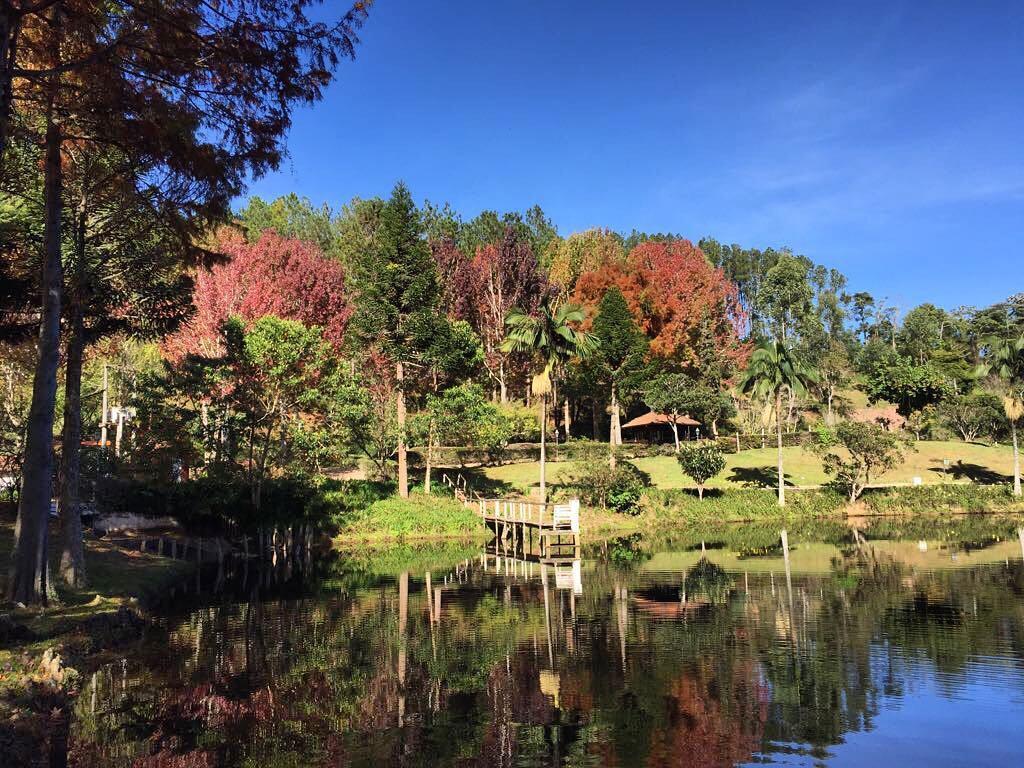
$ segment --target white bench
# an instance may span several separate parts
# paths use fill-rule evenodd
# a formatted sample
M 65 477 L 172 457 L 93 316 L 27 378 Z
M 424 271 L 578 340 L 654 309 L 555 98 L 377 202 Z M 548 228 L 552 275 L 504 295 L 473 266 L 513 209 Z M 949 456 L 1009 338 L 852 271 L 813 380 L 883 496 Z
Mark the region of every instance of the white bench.
M 556 504 L 553 508 L 552 527 L 557 530 L 567 530 L 573 533 L 578 534 L 580 530 L 579 515 L 579 503 L 578 499 L 572 499 L 568 504 Z

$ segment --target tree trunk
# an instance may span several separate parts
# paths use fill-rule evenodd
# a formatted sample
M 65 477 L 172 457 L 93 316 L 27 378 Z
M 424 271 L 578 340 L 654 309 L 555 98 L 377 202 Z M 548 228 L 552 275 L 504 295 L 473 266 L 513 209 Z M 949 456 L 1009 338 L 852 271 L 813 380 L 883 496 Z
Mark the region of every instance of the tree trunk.
M 830 426 L 834 424 L 833 403 L 833 392 L 831 388 L 829 388 L 827 398 L 827 408 L 826 423 Z
M 704 486 L 703 484 L 697 484 L 697 488 L 699 500 L 703 500 Z
M 610 392 L 610 418 L 609 441 L 609 464 L 610 468 L 615 469 L 617 461 L 616 458 L 616 447 L 619 443 L 618 435 L 619 431 L 618 404 L 615 388 L 613 383 Z
M 404 387 L 404 365 L 401 361 L 396 366 L 397 400 L 398 445 L 397 450 L 398 474 L 398 488 L 400 497 L 405 498 L 409 497 L 408 476 L 407 451 L 405 431 L 406 421 L 406 407 Z
M 1011 420 L 1011 431 L 1013 451 L 1014 477 L 1013 494 L 1016 496 L 1022 496 L 1021 479 L 1021 472 L 1020 459 L 1017 435 L 1016 424 L 1016 420 Z
M 782 406 L 781 391 L 776 393 L 776 411 L 777 433 L 777 451 L 778 473 L 778 506 L 785 506 L 785 493 L 784 480 L 783 457 L 783 444 L 782 415 L 781 410 Z
M 507 404 L 508 400 L 507 386 L 504 362 L 502 361 L 499 365 L 499 377 L 500 399 L 501 404 Z
M 20 18 L 16 17 L 13 6 L 9 2 L 0 3 L 0 164 L 5 156 L 13 95 L 12 83 L 13 79 L 13 66 L 16 60 L 16 47 L 20 24 Z
M 434 434 L 433 423 L 431 422 L 430 427 L 428 431 L 427 450 L 425 471 L 424 480 L 424 491 L 428 496 L 431 492 L 431 475 L 433 452 Z
M 541 503 L 546 503 L 546 440 L 545 436 L 546 432 L 546 394 L 539 396 L 540 408 L 540 497 Z
M 671 421 L 671 426 L 673 434 L 675 450 L 676 453 L 679 453 L 680 447 L 680 443 L 678 431 L 678 425 L 675 420 Z
M 611 427 L 610 442 L 614 445 L 622 445 L 620 407 L 615 386 L 611 386 Z
M 8 581 L 8 596 L 12 601 L 24 603 L 45 603 L 47 596 L 47 528 L 52 491 L 53 449 L 53 431 L 59 357 L 61 297 L 63 283 L 61 257 L 61 131 L 50 117 L 48 121 L 46 133 L 44 197 L 44 244 L 41 286 L 42 300 L 38 360 L 34 376 L 32 399 L 27 425 L 23 474 L 15 532 L 11 571 Z
M 83 358 L 85 341 L 81 292 L 83 288 L 80 283 L 76 288 L 76 294 L 71 304 L 71 328 L 66 347 L 66 371 L 61 478 L 60 512 L 62 547 L 60 566 L 60 577 L 69 586 L 84 587 L 86 583 L 83 539 L 80 504 L 81 412 L 81 390 Z
M 563 418 L 565 429 L 565 436 L 567 442 L 570 438 L 571 426 L 571 417 L 569 400 L 567 396 L 564 400 L 563 407 L 564 418 Z

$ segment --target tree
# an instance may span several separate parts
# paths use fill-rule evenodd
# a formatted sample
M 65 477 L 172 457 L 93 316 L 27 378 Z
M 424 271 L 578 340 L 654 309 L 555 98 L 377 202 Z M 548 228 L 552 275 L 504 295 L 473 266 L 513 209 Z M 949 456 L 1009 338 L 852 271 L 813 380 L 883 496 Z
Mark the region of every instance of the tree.
M 809 260 L 784 252 L 773 266 L 765 273 L 763 286 L 759 295 L 763 312 L 772 322 L 772 334 L 784 343 L 788 343 L 790 337 L 797 333 L 811 314 L 812 308 L 813 289 L 808 281 Z
M 280 162 L 280 141 L 288 129 L 292 104 L 318 100 L 340 58 L 354 56 L 357 30 L 365 19 L 370 2 L 359 2 L 334 21 L 312 21 L 307 14 L 314 2 L 307 0 L 286 4 L 230 0 L 212 8 L 182 0 L 154 3 L 120 1 L 105 3 L 70 3 L 54 0 L 0 3 L 0 156 L 6 151 L 12 111 L 28 98 L 16 87 L 21 83 L 34 84 L 56 76 L 76 79 L 82 89 L 106 87 L 107 83 L 89 80 L 97 68 L 113 67 L 123 72 L 146 97 L 176 100 L 210 120 L 209 127 L 220 135 L 222 147 L 232 154 L 243 148 L 258 172 Z M 59 62 L 33 58 L 33 40 L 46 39 L 54 21 L 78 32 L 77 42 Z M 225 73 L 230 73 L 231 88 L 223 87 Z M 259 132 L 259 141 L 249 142 Z
M 563 240 L 555 240 L 550 243 L 547 254 L 548 277 L 553 284 L 558 286 L 563 296 L 573 295 L 577 288 L 577 282 L 582 275 L 621 265 L 625 263 L 625 254 L 621 238 L 609 230 L 593 229 L 573 234 Z M 594 304 L 597 304 L 607 285 L 595 292 Z
M 421 362 L 434 337 L 439 318 L 437 312 L 440 300 L 436 266 L 425 238 L 421 219 L 407 187 L 399 181 L 381 212 L 380 226 L 374 243 L 359 256 L 355 274 L 357 291 L 356 308 L 352 321 L 355 337 L 362 343 L 363 349 L 376 351 L 392 362 L 395 372 L 396 402 L 395 406 L 399 439 L 397 450 L 399 494 L 404 498 L 409 494 L 408 479 L 406 425 L 406 406 L 410 385 L 406 379 L 406 367 Z
M 702 500 L 706 482 L 720 473 L 725 467 L 726 462 L 724 456 L 718 447 L 710 443 L 700 443 L 686 446 L 677 454 L 677 459 L 683 472 L 696 483 L 699 498 Z
M 667 373 L 655 376 L 644 389 L 644 402 L 654 411 L 666 414 L 672 427 L 676 452 L 680 450 L 678 424 L 682 417 L 688 416 L 706 424 L 717 418 L 721 412 L 721 399 L 719 393 L 684 373 Z
M 833 433 L 826 429 L 819 434 L 816 448 L 823 456 L 824 469 L 829 474 L 835 475 L 837 484 L 847 493 L 850 503 L 855 502 L 872 479 L 897 466 L 903 461 L 902 442 L 897 435 L 876 424 L 847 421 L 839 424 Z M 843 453 L 835 452 L 836 447 L 842 448 Z
M 701 252 L 688 241 L 674 241 L 668 244 L 651 242 L 640 244 L 626 257 L 639 291 L 632 296 L 628 287 L 622 292 L 650 341 L 650 352 L 659 357 L 678 360 L 683 365 L 696 365 L 698 342 L 702 334 L 709 331 L 724 355 L 733 360 L 740 361 L 745 358 L 746 347 L 738 341 L 746 322 L 746 316 L 739 304 L 735 286 L 729 282 L 721 269 L 716 269 Z
M 509 225 L 503 229 L 499 241 L 478 247 L 472 259 L 465 259 L 458 250 L 452 252 L 452 244 L 443 242 L 434 246 L 435 259 L 448 277 L 442 288 L 455 317 L 467 320 L 479 335 L 484 347 L 484 366 L 497 388 L 501 403 L 508 402 L 509 362 L 502 346 L 506 334 L 505 317 L 514 306 L 531 314 L 549 289 L 526 235 L 519 228 Z
M 247 329 L 238 317 L 229 318 L 224 328 L 230 402 L 243 417 L 243 427 L 248 436 L 247 464 L 253 507 L 258 512 L 261 506 L 263 482 L 270 466 L 285 455 L 295 432 L 306 428 L 302 415 L 322 410 L 327 391 L 332 385 L 334 356 L 318 328 L 308 328 L 300 323 L 268 315 L 259 319 Z
M 324 337 L 337 348 L 342 347 L 347 327 L 353 311 L 344 268 L 340 263 L 325 257 L 316 244 L 283 236 L 274 231 L 263 231 L 254 242 L 248 242 L 236 231 L 224 227 L 218 232 L 217 248 L 228 260 L 198 271 L 193 298 L 195 314 L 183 328 L 167 340 L 166 349 L 171 356 L 177 358 L 188 353 L 211 355 L 221 352 L 221 325 L 235 314 L 248 324 L 268 314 L 322 328 Z
M 293 104 L 318 100 L 340 57 L 353 55 L 354 31 L 366 14 L 361 4 L 332 25 L 307 20 L 307 3 L 227 3 L 215 12 L 194 3 L 69 4 L 44 2 L 31 7 L 47 13 L 45 21 L 5 2 L 0 9 L 0 34 L 3 38 L 3 68 L 0 74 L 0 153 L 6 149 L 11 103 L 17 104 L 22 126 L 45 124 L 45 230 L 39 356 L 27 437 L 9 596 L 25 603 L 46 601 L 46 530 L 51 493 L 52 436 L 61 307 L 60 247 L 62 239 L 62 150 L 66 139 L 95 140 L 149 157 L 144 170 L 136 173 L 136 184 L 174 190 L 176 194 L 160 202 L 159 211 L 174 212 L 179 205 L 201 220 L 226 211 L 229 200 L 240 191 L 248 174 L 258 175 L 279 164 Z
M 176 328 L 191 312 L 192 281 L 185 273 L 204 253 L 185 235 L 191 228 L 178 211 L 154 214 L 156 198 L 174 196 L 150 187 L 141 189 L 133 182 L 141 167 L 130 154 L 95 142 L 80 141 L 65 147 L 65 207 L 75 212 L 64 229 L 66 273 L 65 306 L 65 379 L 61 460 L 59 476 L 59 504 L 61 527 L 60 577 L 66 584 L 81 588 L 87 584 L 79 502 L 82 426 L 81 394 L 83 362 L 87 347 L 115 334 L 137 338 L 154 338 Z
M 896 404 L 900 414 L 906 417 L 913 412 L 940 401 L 948 393 L 948 387 L 945 377 L 930 363 L 918 364 L 908 358 L 896 356 L 883 358 L 873 364 L 868 374 L 865 389 L 870 401 L 884 400 Z
M 816 381 L 816 375 L 801 362 L 785 344 L 777 340 L 772 342 L 763 342 L 753 353 L 747 368 L 737 386 L 742 393 L 751 394 L 771 404 L 776 423 L 777 440 L 778 488 L 778 502 L 781 507 L 785 505 L 782 426 L 782 399 L 785 392 L 797 397 L 806 394 L 809 385 Z
M 1004 410 L 1002 402 L 998 395 L 984 391 L 976 391 L 968 394 L 952 396 L 941 402 L 939 406 L 939 413 L 950 428 L 956 431 L 964 442 L 972 442 L 981 437 L 993 436 L 1003 424 Z
M 429 495 L 431 488 L 431 473 L 435 448 L 440 445 L 457 445 L 484 450 L 492 458 L 500 454 L 516 432 L 516 424 L 499 405 L 490 401 L 478 383 L 464 383 L 434 395 L 428 395 L 425 409 L 413 419 L 413 431 L 426 445 L 427 450 L 424 489 Z
M 875 300 L 872 295 L 866 292 L 857 292 L 852 297 L 853 315 L 856 331 L 860 338 L 862 343 L 867 343 L 868 339 L 873 327 L 875 307 Z
M 834 409 L 835 399 L 841 389 L 846 386 L 850 379 L 851 371 L 849 356 L 845 345 L 838 340 L 830 339 L 825 353 L 821 358 L 818 365 L 819 376 L 816 388 L 826 405 L 825 422 L 831 426 L 835 421 Z
M 1004 411 L 1010 424 L 1014 466 L 1013 492 L 1015 496 L 1022 496 L 1020 459 L 1017 432 L 1017 425 L 1024 415 L 1024 334 L 1014 338 L 996 337 L 988 339 L 985 345 L 984 362 L 979 366 L 978 375 L 993 375 L 1001 381 L 1006 388 L 1006 392 L 1003 398 Z
M 341 236 L 338 223 L 331 209 L 325 204 L 317 208 L 307 198 L 290 193 L 268 203 L 258 196 L 251 197 L 246 206 L 238 214 L 238 219 L 249 243 L 257 243 L 266 230 L 274 230 L 280 237 L 316 244 L 320 251 L 329 258 L 341 261 L 342 254 Z
M 927 362 L 942 344 L 944 333 L 949 318 L 946 312 L 932 304 L 925 303 L 909 311 L 904 318 L 901 330 L 897 335 L 897 343 L 902 353 L 921 364 Z
M 610 442 L 613 447 L 622 443 L 621 426 L 621 400 L 624 396 L 628 399 L 639 387 L 641 373 L 644 367 L 648 347 L 646 338 L 641 334 L 618 287 L 613 286 L 606 292 L 599 305 L 597 314 L 593 321 L 592 332 L 601 343 L 585 363 L 596 375 L 597 383 L 604 385 L 610 393 L 611 423 Z M 614 451 L 611 458 L 614 463 Z
M 505 320 L 508 330 L 503 346 L 506 352 L 523 352 L 535 360 L 540 369 L 532 378 L 531 391 L 539 397 L 540 423 L 540 494 L 542 502 L 546 501 L 546 432 L 547 396 L 552 387 L 552 375 L 557 368 L 573 357 L 586 358 L 598 347 L 598 338 L 577 328 L 586 318 L 585 312 L 577 305 L 566 303 L 554 309 L 550 299 L 545 299 L 541 304 L 536 315 L 530 315 L 517 308 L 512 308 Z

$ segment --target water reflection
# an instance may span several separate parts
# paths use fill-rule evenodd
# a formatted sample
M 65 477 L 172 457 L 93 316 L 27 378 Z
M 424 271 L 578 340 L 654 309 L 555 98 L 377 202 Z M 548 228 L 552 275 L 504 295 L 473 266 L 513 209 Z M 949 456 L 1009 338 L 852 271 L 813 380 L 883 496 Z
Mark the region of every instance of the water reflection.
M 1013 743 L 1024 714 L 1024 537 L 1013 520 L 986 518 L 927 524 L 920 521 L 813 525 L 709 529 L 659 542 L 636 535 L 595 545 L 580 559 L 519 558 L 457 545 L 322 558 L 296 557 L 256 572 L 220 577 L 220 591 L 198 596 L 196 607 L 167 619 L 129 658 L 98 671 L 80 697 L 72 737 L 72 760 L 80 765 L 193 766 L 215 765 L 486 766 L 566 765 L 726 766 L 752 762 L 895 765 L 948 758 L 952 732 L 960 765 L 1016 764 Z

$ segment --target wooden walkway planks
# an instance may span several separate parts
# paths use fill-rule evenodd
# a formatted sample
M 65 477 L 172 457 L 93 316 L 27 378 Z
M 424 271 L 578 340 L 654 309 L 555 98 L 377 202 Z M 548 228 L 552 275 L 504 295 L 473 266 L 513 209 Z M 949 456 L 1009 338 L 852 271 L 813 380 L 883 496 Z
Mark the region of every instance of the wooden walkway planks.
M 497 544 L 506 551 L 517 552 L 527 555 L 533 552 L 535 542 L 541 557 L 547 557 L 569 546 L 578 555 L 580 544 L 580 506 L 578 498 L 563 504 L 544 503 L 520 499 L 487 499 L 474 494 L 471 499 L 464 479 L 459 475 L 454 482 L 447 474 L 442 474 L 442 481 L 452 488 L 455 496 L 464 506 L 477 512 L 486 525 L 494 532 Z

